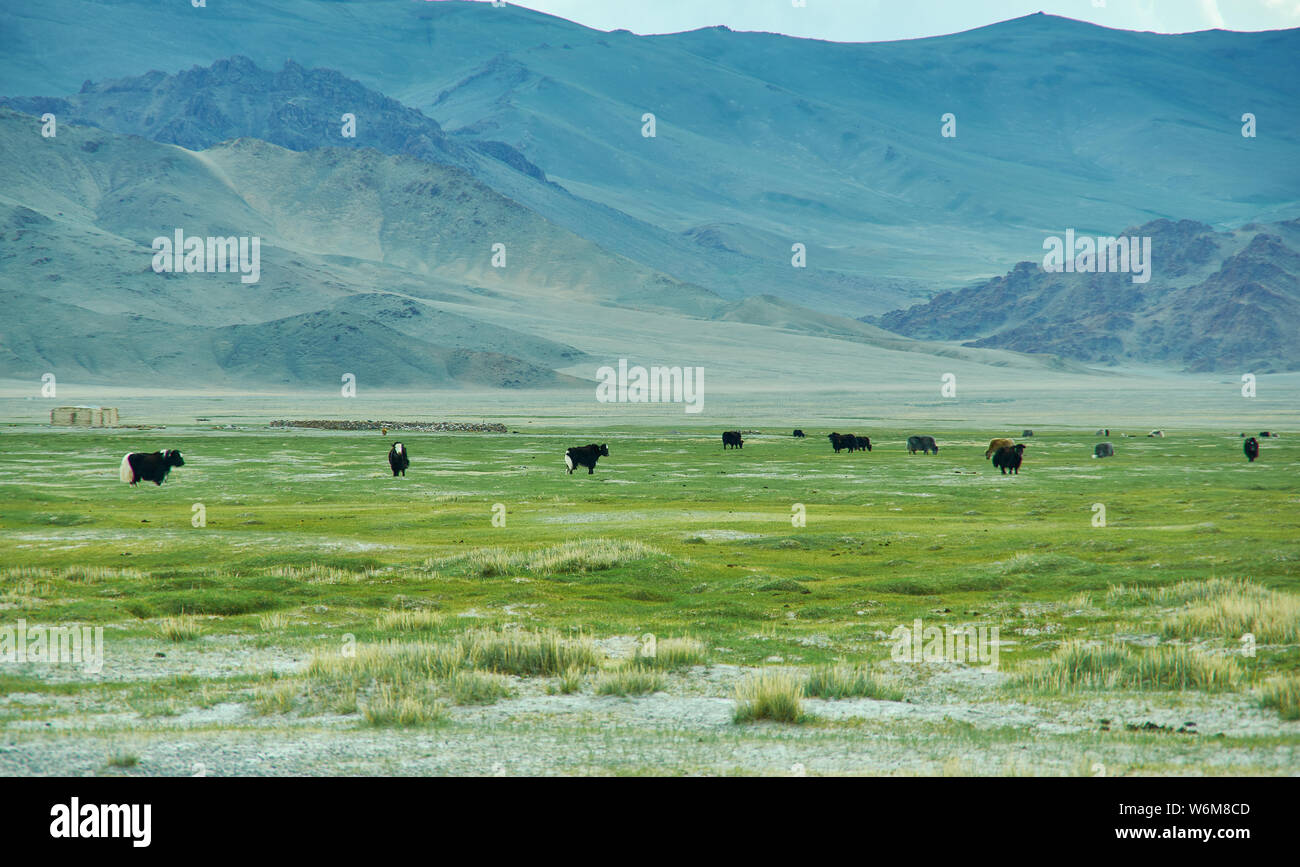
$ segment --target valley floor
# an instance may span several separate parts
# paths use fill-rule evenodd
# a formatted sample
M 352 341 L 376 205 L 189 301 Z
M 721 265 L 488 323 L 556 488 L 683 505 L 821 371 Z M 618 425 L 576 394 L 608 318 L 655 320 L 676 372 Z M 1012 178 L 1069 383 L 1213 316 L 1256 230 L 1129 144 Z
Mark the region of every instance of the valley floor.
M 1293 774 L 1300 770 L 1300 510 L 1300 446 L 1290 434 L 1264 441 L 1260 462 L 1246 463 L 1237 431 L 1169 430 L 1167 438 L 1115 437 L 1116 458 L 1093 460 L 1091 430 L 1037 429 L 1019 476 L 999 475 L 983 457 L 987 433 L 935 428 L 940 455 L 908 455 L 905 428 L 857 428 L 874 442 L 872 453 L 833 454 L 821 429 L 798 441 L 786 429 L 747 433 L 744 449 L 723 451 L 716 431 L 682 424 L 606 429 L 610 452 L 592 475 L 563 473 L 563 448 L 591 440 L 541 422 L 518 434 L 402 434 L 413 460 L 407 478 L 392 478 L 384 460 L 393 435 L 170 424 L 165 431 L 56 431 L 23 424 L 6 430 L 0 471 L 0 631 L 56 626 L 103 627 L 102 660 L 0 662 L 0 774 L 290 775 L 841 774 L 1000 775 Z M 902 659 L 896 629 L 986 629 L 982 654 Z M 187 461 L 163 486 L 128 487 L 115 480 L 122 453 L 178 447 Z

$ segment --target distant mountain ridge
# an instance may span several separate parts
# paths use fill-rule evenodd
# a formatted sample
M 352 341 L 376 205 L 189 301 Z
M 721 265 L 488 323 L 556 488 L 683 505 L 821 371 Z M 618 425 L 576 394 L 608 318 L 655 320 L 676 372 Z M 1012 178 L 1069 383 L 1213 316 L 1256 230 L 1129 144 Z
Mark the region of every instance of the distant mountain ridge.
M 354 351 L 377 340 L 425 357 L 413 366 L 376 347 L 372 379 L 395 383 L 550 384 L 627 339 L 643 346 L 652 326 L 682 335 L 751 334 L 716 357 L 745 359 L 754 338 L 794 351 L 805 337 L 876 351 L 980 362 L 1006 349 L 1093 364 L 1153 364 L 1189 370 L 1293 369 L 1294 219 L 1300 212 L 1300 31 L 1166 35 L 1116 31 L 1041 13 L 941 38 L 848 45 L 716 28 L 659 36 L 606 33 L 516 6 L 400 0 L 244 0 L 237 16 L 146 0 L 49 0 L 0 8 L 0 138 L 0 291 L 13 302 L 10 322 L 76 327 L 27 347 L 24 376 L 51 357 L 91 375 L 180 369 L 168 353 L 132 344 L 130 333 L 147 333 L 158 347 L 200 346 L 184 359 L 192 377 L 257 381 L 323 376 L 332 350 L 300 341 L 336 336 Z M 1116 275 L 1050 275 L 1010 263 L 1037 256 L 1043 235 L 1068 225 L 1087 235 L 1134 224 L 1157 238 L 1155 279 L 1143 286 Z M 266 260 L 258 292 L 191 274 L 154 275 L 142 265 L 150 239 L 183 228 L 187 234 L 259 235 Z M 299 342 L 294 357 L 269 363 L 268 341 Z M 40 138 L 38 114 L 58 115 L 59 138 Z M 1258 137 L 1240 134 L 1245 111 L 1259 117 Z M 356 138 L 342 136 L 343 115 L 356 116 Z M 508 267 L 489 264 L 496 246 L 509 253 Z M 455 361 L 464 352 L 485 353 L 483 364 Z
M 152 0 L 47 0 L 40 15 L 13 4 L 0 11 L 0 94 L 68 94 L 84 82 L 141 74 L 141 63 L 119 47 L 150 31 L 148 68 L 181 69 L 243 54 L 263 69 L 279 69 L 288 57 L 304 69 L 330 68 L 435 120 L 451 139 L 499 141 L 518 152 L 578 201 L 550 197 L 507 166 L 493 188 L 612 251 L 732 299 L 767 293 L 831 314 L 878 315 L 942 287 L 966 284 L 1033 255 L 1044 227 L 1069 224 L 1090 232 L 1157 219 L 1190 219 L 1217 226 L 1290 219 L 1300 213 L 1300 116 L 1295 112 L 1300 78 L 1300 31 L 1166 35 L 1126 32 L 1040 13 L 949 36 L 885 43 L 845 44 L 715 28 L 661 36 L 599 31 L 513 5 L 460 2 L 245 0 L 239 16 L 214 15 Z M 1248 110 L 1259 118 L 1259 137 L 1242 138 L 1240 117 Z M 791 246 L 805 244 L 808 268 L 791 268 Z M 642 137 L 643 114 L 657 117 L 656 137 Z M 956 137 L 941 136 L 943 114 L 956 117 Z M 701 228 L 728 226 L 724 239 Z
M 1279 372 L 1300 369 L 1300 227 L 1300 219 L 1268 225 L 1249 224 L 1234 232 L 1219 232 L 1198 222 L 1161 220 L 1123 231 L 1123 235 L 1152 237 L 1154 263 L 1150 283 L 1137 284 L 1128 273 L 1049 273 L 1037 262 L 1020 262 L 1009 274 L 965 289 L 940 293 L 926 303 L 865 320 L 897 333 L 919 339 L 958 341 L 969 347 L 995 347 L 1034 353 L 1049 353 L 1084 362 L 1108 364 L 1136 363 L 1171 366 L 1191 371 Z
M 676 275 L 693 275 L 714 290 L 735 297 L 754 291 L 784 292 L 788 266 L 762 266 L 752 248 L 743 252 L 698 242 L 689 232 L 681 235 L 636 220 L 617 210 L 576 196 L 546 178 L 545 172 L 508 144 L 489 138 L 491 124 L 447 133 L 436 121 L 330 69 L 306 69 L 289 59 L 279 73 L 262 69 L 241 55 L 170 75 L 155 70 L 143 75 L 100 82 L 85 81 L 78 93 L 69 96 L 0 97 L 0 105 L 33 115 L 54 114 L 60 123 L 83 124 L 192 149 L 205 149 L 235 138 L 257 138 L 298 152 L 323 147 L 368 148 L 464 169 L 488 186 L 610 250 Z M 813 267 L 812 277 L 834 291 L 865 282 Z M 344 114 L 353 119 L 354 137 L 343 136 Z M 891 281 L 865 281 L 874 286 L 891 286 Z

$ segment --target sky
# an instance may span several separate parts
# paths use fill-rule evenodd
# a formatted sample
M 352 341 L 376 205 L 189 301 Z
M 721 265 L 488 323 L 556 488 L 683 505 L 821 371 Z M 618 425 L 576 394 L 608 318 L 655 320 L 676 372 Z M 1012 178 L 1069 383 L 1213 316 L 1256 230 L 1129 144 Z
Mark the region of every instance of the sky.
M 1300 27 L 1300 0 L 521 0 L 512 4 L 559 16 L 600 30 L 627 29 L 637 33 L 670 33 L 722 24 L 734 29 L 776 32 L 794 36 L 852 42 L 898 40 L 957 32 L 1040 11 L 1122 29 L 1177 33 L 1210 29 L 1261 30 Z

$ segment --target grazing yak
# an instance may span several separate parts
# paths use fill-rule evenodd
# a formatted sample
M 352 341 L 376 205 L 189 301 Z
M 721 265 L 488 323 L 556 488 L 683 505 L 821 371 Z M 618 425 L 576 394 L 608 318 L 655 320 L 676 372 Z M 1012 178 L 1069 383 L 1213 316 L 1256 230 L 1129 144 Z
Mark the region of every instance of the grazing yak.
M 410 464 L 409 455 L 403 443 L 399 442 L 395 442 L 390 450 L 388 454 L 388 462 L 395 478 L 399 475 L 404 476 L 406 471 Z
M 988 448 L 985 454 L 985 458 L 988 459 L 999 449 L 1003 447 L 1010 447 L 1014 445 L 1014 440 L 1007 438 L 996 438 L 991 440 Z
M 1257 458 L 1259 454 L 1259 445 L 1256 438 L 1252 437 L 1245 441 L 1243 445 L 1243 449 L 1246 456 L 1250 462 L 1254 462 Z
M 586 446 L 568 448 L 565 454 L 565 463 L 568 470 L 568 474 L 572 474 L 576 466 L 584 466 L 588 468 L 589 474 L 594 474 L 594 468 L 600 456 L 609 456 L 607 445 L 602 443 L 598 445 L 593 443 Z
M 741 432 L 737 431 L 727 431 L 722 434 L 722 439 L 724 450 L 729 447 L 734 448 L 739 448 L 743 449 L 743 440 Z
M 799 429 L 795 429 L 793 432 L 793 438 L 805 438 L 806 436 L 803 430 Z
M 1022 437 L 1031 437 L 1035 435 L 1032 429 L 1024 429 L 1022 433 Z
M 832 433 L 827 436 L 836 454 L 845 449 L 851 453 L 860 450 L 871 451 L 872 446 L 868 437 L 860 437 L 853 434 L 846 434 Z
M 938 451 L 938 446 L 932 436 L 909 436 L 907 440 L 907 448 L 910 454 L 915 454 L 918 450 L 926 454 L 932 453 L 937 455 Z
M 184 467 L 184 461 L 179 451 L 170 449 L 161 452 L 147 453 L 128 453 L 122 460 L 120 467 L 120 480 L 134 486 L 139 481 L 152 481 L 157 485 L 161 485 L 168 475 L 172 467 Z
M 1258 437 L 1265 438 L 1275 437 L 1276 435 L 1268 431 L 1261 431 Z
M 1022 463 L 1025 444 L 1016 444 L 1009 447 L 1001 447 L 993 456 L 992 461 L 994 466 L 1000 468 L 1003 474 L 1010 472 L 1017 474 Z
M 1113 444 L 1106 442 L 1095 445 L 1093 458 L 1099 458 L 1114 457 L 1114 451 Z

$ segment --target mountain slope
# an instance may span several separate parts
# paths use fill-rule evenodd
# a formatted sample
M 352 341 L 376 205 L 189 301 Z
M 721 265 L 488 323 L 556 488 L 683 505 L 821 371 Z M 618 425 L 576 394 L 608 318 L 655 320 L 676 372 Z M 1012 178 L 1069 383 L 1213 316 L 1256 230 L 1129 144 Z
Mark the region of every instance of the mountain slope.
M 1235 232 L 1215 232 L 1210 226 L 1190 221 L 1159 221 L 1123 231 L 1125 236 L 1151 236 L 1154 264 L 1150 283 L 1136 284 L 1128 273 L 1047 273 L 1036 263 L 1022 262 L 1006 275 L 960 291 L 940 293 L 927 303 L 869 320 L 897 333 L 919 339 L 965 341 L 965 345 L 1050 353 L 1086 362 L 1171 365 L 1191 371 L 1268 372 L 1300 369 L 1300 264 L 1300 219 L 1270 225 L 1250 224 Z
M 601 32 L 514 6 L 453 2 L 247 0 L 242 16 L 205 15 L 204 11 L 137 0 L 106 6 L 86 0 L 51 0 L 38 9 L 15 5 L 0 11 L 0 91 L 16 96 L 68 93 L 84 80 L 140 74 L 139 59 L 123 49 L 139 31 L 156 33 L 149 65 L 171 70 L 243 53 L 265 69 L 291 57 L 304 67 L 328 66 L 433 117 L 456 141 L 504 141 L 573 194 L 628 216 L 593 220 L 600 244 L 733 298 L 767 292 L 835 314 L 882 313 L 918 285 L 961 285 L 1035 253 L 1043 232 L 1071 226 L 1088 233 L 1158 218 L 1191 219 L 1217 226 L 1292 218 L 1300 208 L 1300 119 L 1293 110 L 1300 78 L 1300 31 L 1158 35 L 1117 31 L 1039 14 L 952 36 L 892 43 L 837 44 L 715 28 L 654 38 Z M 807 244 L 809 269 L 829 271 L 831 279 L 804 280 L 789 265 L 792 243 Z M 554 212 L 528 204 L 584 234 L 575 209 L 556 204 Z M 1259 137 L 1242 138 L 1240 117 L 1248 110 L 1259 118 Z M 940 117 L 949 111 L 957 116 L 957 137 L 942 138 Z M 657 115 L 657 137 L 641 137 L 643 113 Z M 717 226 L 729 227 L 725 249 L 713 243 Z M 653 239 L 624 231 L 647 225 L 656 229 Z M 697 251 L 669 239 L 704 239 Z
M 66 97 L 0 97 L 0 104 L 34 115 L 53 114 L 63 123 L 85 124 L 191 149 L 209 148 L 234 138 L 256 138 L 296 151 L 322 147 L 367 148 L 462 168 L 489 187 L 610 250 L 734 297 L 760 291 L 784 292 L 789 285 L 790 268 L 762 262 L 763 252 L 750 240 L 743 251 L 709 243 L 690 232 L 680 234 L 640 221 L 612 208 L 576 196 L 546 179 L 544 172 L 509 145 L 480 135 L 481 130 L 468 129 L 449 137 L 436 121 L 329 69 L 306 69 L 289 60 L 278 74 L 264 70 L 240 56 L 170 75 L 155 71 L 139 76 L 83 84 L 79 92 Z M 804 302 L 839 304 L 847 291 L 860 298 L 865 292 L 880 302 L 908 297 L 897 290 L 904 282 L 856 278 L 814 267 L 805 270 Z M 344 137 L 343 116 L 353 118 L 355 137 Z

